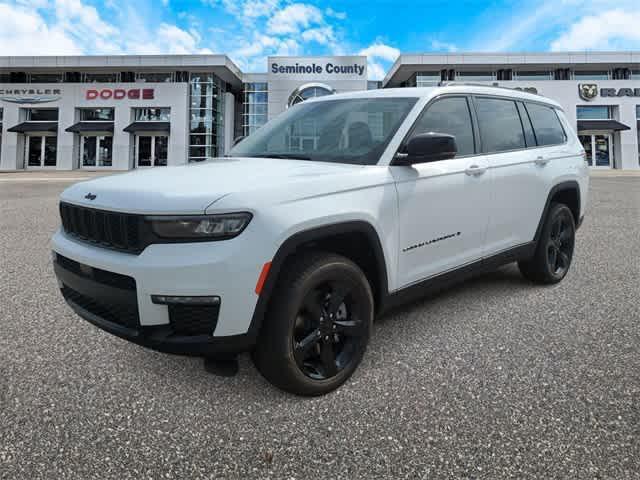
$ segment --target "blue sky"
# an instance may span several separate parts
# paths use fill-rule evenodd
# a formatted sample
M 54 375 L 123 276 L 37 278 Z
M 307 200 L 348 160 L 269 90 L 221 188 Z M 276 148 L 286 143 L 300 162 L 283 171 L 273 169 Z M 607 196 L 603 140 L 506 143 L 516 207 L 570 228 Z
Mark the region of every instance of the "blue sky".
M 0 51 L 5 55 L 208 53 L 227 53 L 243 71 L 265 71 L 267 55 L 367 54 L 369 58 L 369 78 L 380 78 L 400 52 L 619 50 L 640 50 L 640 0 L 566 0 L 508 1 L 443 0 L 411 2 L 364 0 L 335 2 L 310 0 L 140 0 L 0 0 Z

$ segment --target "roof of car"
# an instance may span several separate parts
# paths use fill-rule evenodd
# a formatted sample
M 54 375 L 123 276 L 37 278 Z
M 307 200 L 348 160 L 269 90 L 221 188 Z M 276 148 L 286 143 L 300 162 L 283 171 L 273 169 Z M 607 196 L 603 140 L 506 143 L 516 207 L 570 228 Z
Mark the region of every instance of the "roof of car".
M 421 98 L 450 93 L 461 93 L 481 95 L 488 95 L 514 98 L 518 99 L 544 103 L 551 105 L 559 109 L 563 109 L 556 101 L 540 95 L 510 88 L 487 85 L 453 84 L 443 84 L 442 86 L 426 87 L 413 87 L 381 89 L 342 93 L 334 95 L 313 98 L 306 101 L 324 101 L 340 99 L 357 98 L 384 98 L 417 97 Z

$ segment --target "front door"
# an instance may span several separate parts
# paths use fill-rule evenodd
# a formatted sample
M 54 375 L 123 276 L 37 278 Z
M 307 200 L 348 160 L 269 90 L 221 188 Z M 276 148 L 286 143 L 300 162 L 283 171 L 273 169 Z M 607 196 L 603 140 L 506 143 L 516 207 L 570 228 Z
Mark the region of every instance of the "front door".
M 112 167 L 112 153 L 113 137 L 109 135 L 81 135 L 80 149 L 81 167 L 85 168 L 108 167 Z
M 586 160 L 589 166 L 593 168 L 612 168 L 613 164 L 613 139 L 611 134 L 605 133 L 600 134 L 587 134 L 579 135 L 580 140 L 586 153 Z
M 136 135 L 136 167 L 167 166 L 168 148 L 168 135 Z
M 56 166 L 57 150 L 57 137 L 53 135 L 27 135 L 25 150 L 26 164 L 27 168 L 52 168 Z
M 437 100 L 428 106 L 415 123 L 408 137 L 427 132 L 445 133 L 455 136 L 459 155 L 452 159 L 412 165 L 391 167 L 398 191 L 399 233 L 398 271 L 399 287 L 404 287 L 482 258 L 485 242 L 491 196 L 491 182 L 486 157 L 477 155 L 478 149 L 474 138 L 469 100 L 463 96 L 452 96 Z

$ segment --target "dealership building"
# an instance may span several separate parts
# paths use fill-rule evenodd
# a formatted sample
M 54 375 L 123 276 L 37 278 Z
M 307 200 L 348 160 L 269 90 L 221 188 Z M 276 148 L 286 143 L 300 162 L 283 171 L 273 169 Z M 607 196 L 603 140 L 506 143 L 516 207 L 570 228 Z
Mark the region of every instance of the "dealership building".
M 367 80 L 367 58 L 359 56 L 315 57 L 268 57 L 265 73 L 244 73 L 225 55 L 0 57 L 0 170 L 58 169 L 122 170 L 184 164 L 223 155 L 232 146 L 234 138 L 250 133 L 289 107 L 312 97 L 377 88 L 429 87 L 444 82 L 469 82 L 525 90 L 551 98 L 560 103 L 578 133 L 587 153 L 587 160 L 593 168 L 640 169 L 640 52 L 581 52 L 577 53 L 523 53 L 505 54 L 465 53 L 400 55 L 383 80 L 374 82 Z M 309 124 L 308 138 L 302 135 L 295 141 L 313 142 L 314 129 Z

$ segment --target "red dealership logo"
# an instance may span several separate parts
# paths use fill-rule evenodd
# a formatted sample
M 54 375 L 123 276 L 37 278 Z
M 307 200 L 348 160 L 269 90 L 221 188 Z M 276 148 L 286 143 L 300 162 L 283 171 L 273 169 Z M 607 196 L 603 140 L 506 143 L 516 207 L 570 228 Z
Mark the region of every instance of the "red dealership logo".
M 139 99 L 148 100 L 154 99 L 154 88 L 138 89 L 112 89 L 107 88 L 99 90 L 93 89 L 86 90 L 86 100 L 94 100 L 98 99 L 105 100 L 120 100 L 124 99 L 137 100 Z

